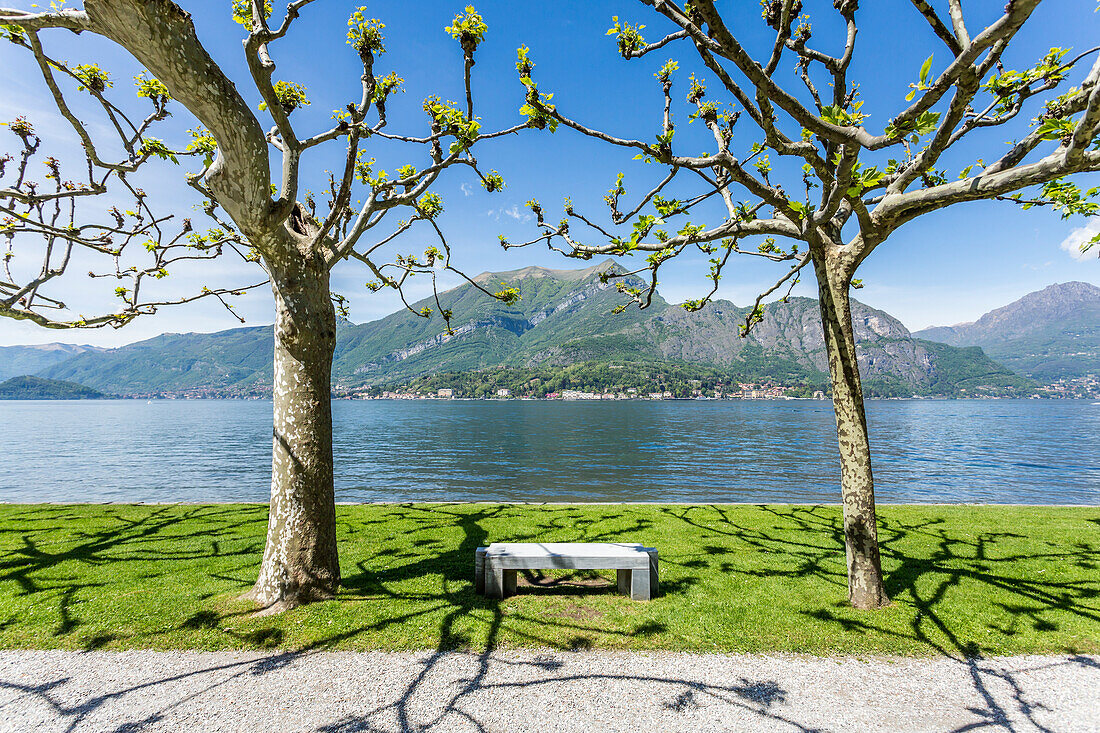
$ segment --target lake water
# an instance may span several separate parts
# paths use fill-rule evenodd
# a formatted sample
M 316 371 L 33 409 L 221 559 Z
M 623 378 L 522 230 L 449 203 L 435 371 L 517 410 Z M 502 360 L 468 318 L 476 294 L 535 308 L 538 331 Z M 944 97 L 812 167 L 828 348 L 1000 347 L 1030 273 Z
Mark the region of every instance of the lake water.
M 838 502 L 839 468 L 830 403 L 809 401 L 580 402 L 334 401 L 336 498 L 349 502 L 416 500 L 752 502 Z M 72 402 L 0 402 L 1 501 L 33 502 L 134 501 L 266 501 L 269 489 L 271 403 L 261 401 L 76 401 Z M 875 401 L 868 404 L 878 497 L 883 502 L 1100 503 L 1100 406 L 1086 401 L 1004 401 Z

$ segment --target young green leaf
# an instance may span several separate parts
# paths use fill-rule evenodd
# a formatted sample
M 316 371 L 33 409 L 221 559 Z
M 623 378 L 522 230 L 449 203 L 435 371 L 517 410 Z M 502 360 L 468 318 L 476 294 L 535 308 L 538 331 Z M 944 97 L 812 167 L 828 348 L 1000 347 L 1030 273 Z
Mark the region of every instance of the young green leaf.
M 920 80 L 923 85 L 927 86 L 934 54 L 931 54 L 924 62 L 920 70 Z

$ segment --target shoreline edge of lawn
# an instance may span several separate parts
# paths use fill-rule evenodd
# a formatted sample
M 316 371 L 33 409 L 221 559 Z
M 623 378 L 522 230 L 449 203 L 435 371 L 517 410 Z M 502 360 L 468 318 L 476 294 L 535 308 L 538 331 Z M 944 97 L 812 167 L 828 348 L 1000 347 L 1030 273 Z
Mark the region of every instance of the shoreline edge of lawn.
M 558 506 L 662 506 L 695 507 L 720 506 L 741 507 L 788 506 L 795 507 L 841 507 L 843 502 L 812 502 L 768 501 L 764 502 L 730 501 L 673 502 L 657 501 L 547 501 L 525 500 L 448 500 L 395 499 L 380 501 L 335 501 L 336 506 L 364 506 L 451 505 Z M 0 506 L 242 506 L 269 506 L 269 501 L 202 500 L 188 501 L 17 501 L 0 499 Z M 1100 500 L 1095 504 L 997 502 L 876 502 L 876 507 L 1019 507 L 1065 509 L 1100 509 Z

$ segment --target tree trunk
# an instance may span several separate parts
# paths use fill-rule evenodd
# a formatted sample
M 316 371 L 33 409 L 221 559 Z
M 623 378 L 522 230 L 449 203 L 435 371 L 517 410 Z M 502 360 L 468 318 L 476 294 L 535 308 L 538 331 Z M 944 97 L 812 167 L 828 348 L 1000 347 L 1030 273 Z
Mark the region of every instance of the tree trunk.
M 319 258 L 293 257 L 282 266 L 269 262 L 276 305 L 273 396 L 274 422 L 270 511 L 266 545 L 258 580 L 246 597 L 275 613 L 308 602 L 334 597 L 340 582 L 335 520 L 330 384 L 336 329 L 335 312 L 330 298 L 328 272 Z
M 814 264 L 819 286 L 819 302 L 833 390 L 833 400 L 841 462 L 841 478 L 845 543 L 850 604 L 860 609 L 876 609 L 890 604 L 883 583 L 878 542 L 873 480 L 868 435 L 849 299 L 850 276 L 844 274 L 840 267 L 815 253 Z

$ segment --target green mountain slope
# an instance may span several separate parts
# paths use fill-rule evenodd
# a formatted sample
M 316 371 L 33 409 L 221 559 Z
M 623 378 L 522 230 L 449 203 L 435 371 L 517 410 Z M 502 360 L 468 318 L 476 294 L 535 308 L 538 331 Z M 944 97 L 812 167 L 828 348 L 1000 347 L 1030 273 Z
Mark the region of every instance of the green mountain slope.
M 722 379 L 772 380 L 788 384 L 825 384 L 826 358 L 816 300 L 802 298 L 768 305 L 762 321 L 746 340 L 737 336 L 748 310 L 720 300 L 698 313 L 688 313 L 656 296 L 650 308 L 611 312 L 624 301 L 614 284 L 602 283 L 601 273 L 616 265 L 610 261 L 579 270 L 552 270 L 536 267 L 478 276 L 489 290 L 505 285 L 520 289 L 521 300 L 506 306 L 468 284 L 440 294 L 440 304 L 429 298 L 412 306 L 451 309 L 453 334 L 440 318 L 424 319 L 404 310 L 368 324 L 339 324 L 333 374 L 336 385 L 348 388 L 401 383 L 431 375 L 503 368 L 554 378 L 549 371 L 576 364 L 691 365 L 717 369 Z M 271 384 L 271 327 L 252 327 L 211 334 L 170 334 L 98 354 L 82 354 L 41 372 L 46 377 L 76 381 L 101 389 L 124 394 L 196 390 L 238 392 Z M 1029 389 L 1030 384 L 990 360 L 980 349 L 957 349 L 916 339 L 891 315 L 856 302 L 853 307 L 862 370 L 871 394 L 956 394 L 960 388 Z
M 1100 288 L 1082 281 L 1052 285 L 984 315 L 975 322 L 927 329 L 917 332 L 914 336 L 955 346 L 979 346 L 993 358 L 1018 372 L 1044 382 L 1062 378 L 1071 378 L 1100 373 Z
M 259 384 L 270 384 L 272 372 L 273 335 L 271 327 L 261 326 L 235 329 L 207 334 L 164 334 L 145 341 L 105 351 L 84 353 L 42 371 L 40 376 L 76 382 L 117 394 L 128 394 L 195 389 L 222 389 Z
M 0 383 L 0 400 L 59 400 L 82 399 L 101 399 L 108 396 L 83 385 L 65 381 L 53 380 L 24 375 L 12 378 Z
M 533 361 L 571 362 L 598 348 L 608 359 L 625 352 L 645 357 L 644 346 L 620 332 L 668 306 L 662 301 L 648 313 L 633 309 L 612 318 L 608 315 L 623 299 L 613 286 L 600 283 L 599 273 L 611 266 L 610 262 L 581 270 L 563 271 L 532 268 L 506 273 L 485 273 L 477 278 L 488 290 L 505 284 L 519 288 L 521 299 L 511 306 L 495 301 L 468 284 L 440 295 L 441 306 L 452 311 L 452 334 L 448 334 L 441 318 L 424 319 L 404 310 L 374 322 L 346 328 L 339 336 L 333 370 L 338 382 L 354 385 L 406 378 L 439 371 L 466 371 L 505 364 L 518 366 Z M 414 303 L 414 308 L 437 308 L 433 298 Z M 614 334 L 610 344 L 605 337 Z
M 460 288 L 442 295 L 441 304 L 454 311 L 454 336 L 447 335 L 441 322 L 426 321 L 406 312 L 348 329 L 348 343 L 337 348 L 336 382 L 349 387 L 402 381 L 432 374 L 462 372 L 500 366 L 530 370 L 588 362 L 685 363 L 714 366 L 756 381 L 823 382 L 827 364 L 817 305 L 813 299 L 797 298 L 767 306 L 764 321 L 744 340 L 737 335 L 749 309 L 718 300 L 699 313 L 688 313 L 656 296 L 650 309 L 611 313 L 624 300 L 613 286 L 601 283 L 599 273 L 614 264 L 610 261 L 583 270 L 562 272 L 534 268 L 480 276 L 494 286 L 502 283 L 519 288 L 523 297 L 515 306 L 505 307 L 487 299 L 472 288 Z M 962 351 L 916 340 L 900 322 L 883 312 L 856 302 L 853 306 L 862 371 L 872 388 L 881 387 L 889 394 L 956 393 L 959 379 L 967 379 L 971 390 L 978 387 L 1028 389 L 1031 385 L 990 360 L 979 350 Z M 413 307 L 435 306 L 427 299 Z

